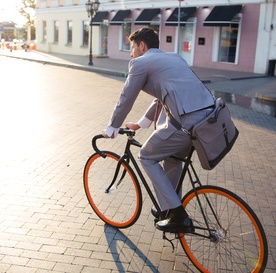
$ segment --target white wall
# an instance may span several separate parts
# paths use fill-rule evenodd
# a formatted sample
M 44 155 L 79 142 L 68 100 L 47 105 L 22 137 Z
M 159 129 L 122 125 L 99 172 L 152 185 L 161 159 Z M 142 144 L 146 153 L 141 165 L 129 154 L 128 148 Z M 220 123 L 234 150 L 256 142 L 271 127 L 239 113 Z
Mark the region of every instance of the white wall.
M 262 4 L 261 7 L 258 35 L 257 44 L 256 56 L 255 63 L 254 72 L 259 73 L 266 73 L 268 68 L 268 61 L 271 59 L 276 59 L 276 3 L 268 3 L 266 4 Z

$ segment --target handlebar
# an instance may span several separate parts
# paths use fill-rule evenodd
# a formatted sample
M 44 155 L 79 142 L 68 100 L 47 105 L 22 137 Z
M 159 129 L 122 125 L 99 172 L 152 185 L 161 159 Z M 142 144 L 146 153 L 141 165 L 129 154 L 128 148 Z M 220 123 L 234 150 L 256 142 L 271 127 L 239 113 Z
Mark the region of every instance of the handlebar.
M 101 138 L 103 138 L 105 137 L 101 134 L 97 135 L 92 138 L 92 146 L 96 153 L 101 155 L 101 157 L 105 158 L 106 156 L 103 152 L 99 150 L 96 144 L 96 141 Z
M 100 155 L 101 157 L 106 158 L 106 154 L 100 150 L 98 148 L 96 142 L 99 138 L 100 139 L 105 137 L 101 134 L 97 135 L 92 138 L 92 146 L 96 153 Z M 127 128 L 120 128 L 119 130 L 119 134 L 124 135 L 122 134 L 126 134 L 128 137 L 132 137 L 135 136 L 135 131 Z
M 127 134 L 127 136 L 135 136 L 135 131 L 131 129 L 127 128 L 120 128 L 119 133 L 120 134 Z

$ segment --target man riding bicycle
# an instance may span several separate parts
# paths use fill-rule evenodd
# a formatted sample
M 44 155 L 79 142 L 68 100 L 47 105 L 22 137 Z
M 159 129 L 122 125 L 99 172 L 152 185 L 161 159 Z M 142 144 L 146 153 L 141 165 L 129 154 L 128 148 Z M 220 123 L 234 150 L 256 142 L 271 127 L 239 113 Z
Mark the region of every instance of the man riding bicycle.
M 165 52 L 159 49 L 159 38 L 157 33 L 149 28 L 141 28 L 130 35 L 128 40 L 132 43 L 131 50 L 131 60 L 129 64 L 129 72 L 120 96 L 107 127 L 103 134 L 106 138 L 113 138 L 117 136 L 119 129 L 130 111 L 141 89 L 155 98 L 142 118 L 137 122 L 126 122 L 125 127 L 132 129 L 147 128 L 156 120 L 156 129 L 140 149 L 139 158 L 145 171 L 151 180 L 161 209 L 161 215 L 154 206 L 150 212 L 157 218 L 156 227 L 162 231 L 179 232 L 194 232 L 194 227 L 192 222 L 181 203 L 180 199 L 175 190 L 182 168 L 182 162 L 170 156 L 175 155 L 183 157 L 187 155 L 192 145 L 191 138 L 188 133 L 192 126 L 202 120 L 213 110 L 214 100 L 211 94 L 189 67 L 185 60 L 178 54 Z M 182 125 L 182 131 L 175 127 L 175 120 Z M 161 112 L 157 109 L 161 106 Z

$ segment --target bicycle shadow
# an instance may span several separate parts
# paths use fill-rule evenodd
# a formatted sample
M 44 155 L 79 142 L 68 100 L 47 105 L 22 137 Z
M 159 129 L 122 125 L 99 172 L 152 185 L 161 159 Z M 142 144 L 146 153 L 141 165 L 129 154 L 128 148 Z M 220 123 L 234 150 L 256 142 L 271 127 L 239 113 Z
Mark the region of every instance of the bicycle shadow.
M 105 223 L 104 228 L 105 235 L 108 245 L 108 251 L 112 254 L 114 262 L 117 268 L 118 272 L 122 273 L 129 272 L 144 272 L 144 271 L 148 272 L 161 273 L 157 267 L 157 266 L 152 263 L 149 259 L 143 252 L 142 250 L 137 247 L 134 242 L 130 239 L 118 229 L 112 227 L 106 224 Z M 183 272 L 195 273 L 195 271 L 189 267 L 186 263 L 182 263 L 183 268 L 185 271 Z
M 147 272 L 161 273 L 157 268 L 139 248 L 125 235 L 121 231 L 106 224 L 105 224 L 104 228 L 105 232 L 105 236 L 108 243 L 108 249 L 112 255 L 117 268 L 118 272 L 122 273 L 127 272 L 143 272 L 144 267 L 147 267 Z

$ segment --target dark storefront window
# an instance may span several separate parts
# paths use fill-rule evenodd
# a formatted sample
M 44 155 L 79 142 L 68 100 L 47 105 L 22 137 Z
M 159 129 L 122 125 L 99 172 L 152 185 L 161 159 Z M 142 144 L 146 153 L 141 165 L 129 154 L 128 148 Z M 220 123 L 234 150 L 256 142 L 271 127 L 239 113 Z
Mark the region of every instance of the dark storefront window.
M 72 43 L 72 33 L 73 25 L 72 21 L 68 21 L 67 24 L 67 44 L 71 45 Z
M 82 45 L 84 46 L 88 46 L 89 36 L 89 21 L 83 21 L 83 40 Z
M 54 21 L 54 42 L 57 43 L 59 42 L 59 21 Z
M 42 31 L 43 35 L 43 39 L 42 42 L 46 42 L 47 40 L 47 22 L 45 21 L 43 21 Z
M 122 25 L 122 50 L 125 51 L 129 51 L 130 49 L 130 43 L 128 39 L 128 38 L 131 33 L 131 22 L 124 22 Z
M 160 29 L 159 25 L 149 25 L 149 28 L 153 29 L 155 31 L 159 34 L 159 27 Z
M 219 44 L 218 61 L 220 62 L 224 62 L 235 63 L 236 58 L 237 48 L 238 35 L 239 25 L 237 24 L 231 24 L 233 25 L 220 27 L 220 37 Z

